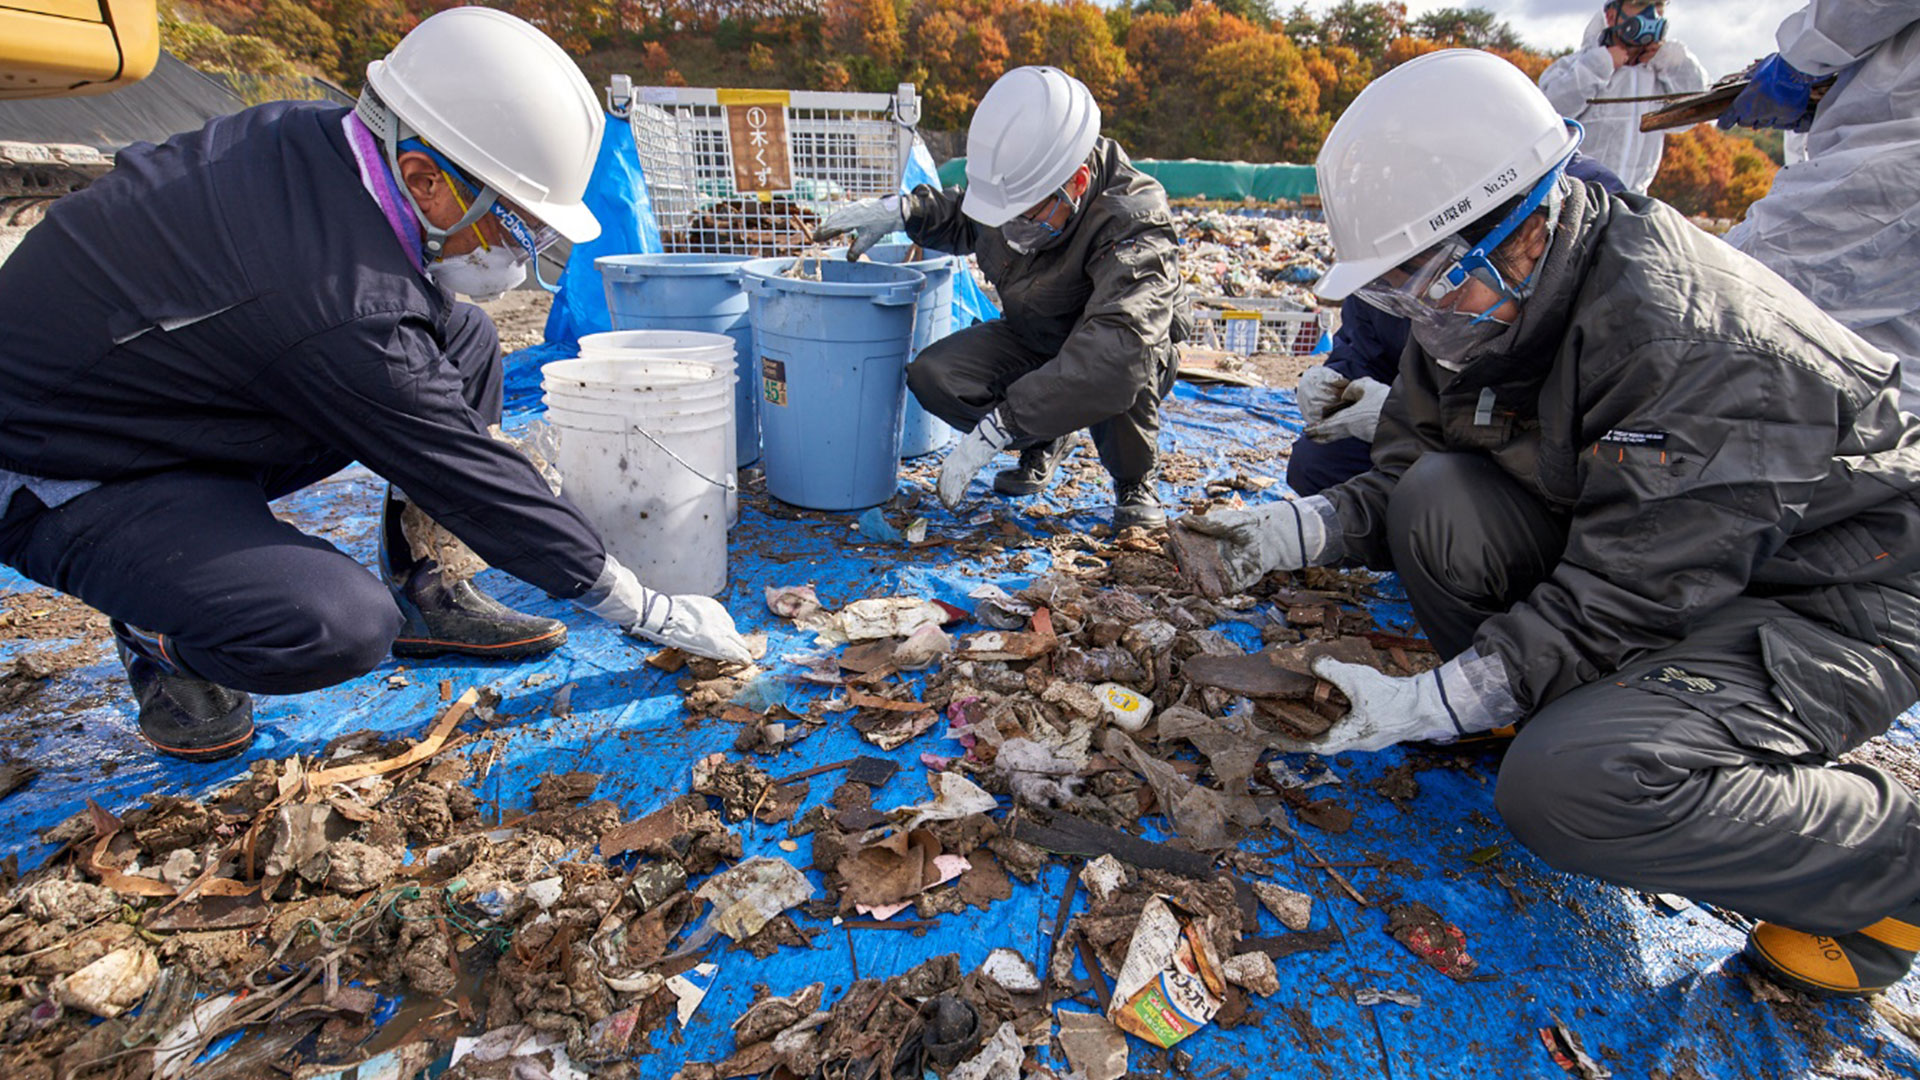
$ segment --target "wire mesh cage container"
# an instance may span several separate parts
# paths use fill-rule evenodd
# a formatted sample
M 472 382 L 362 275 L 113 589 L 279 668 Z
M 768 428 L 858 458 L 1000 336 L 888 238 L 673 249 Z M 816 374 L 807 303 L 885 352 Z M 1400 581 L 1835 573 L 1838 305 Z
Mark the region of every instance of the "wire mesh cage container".
M 1196 345 L 1244 355 L 1264 353 L 1300 356 L 1311 355 L 1317 347 L 1326 324 L 1325 314 L 1318 311 L 1303 311 L 1287 299 L 1204 297 L 1195 301 L 1192 313 L 1196 324 Z
M 633 86 L 627 76 L 615 75 L 608 93 L 610 110 L 630 123 L 665 252 L 733 254 L 771 257 L 795 254 L 812 244 L 814 227 L 838 204 L 897 192 L 913 143 L 920 107 L 913 84 L 901 84 L 894 93 L 825 92 Z

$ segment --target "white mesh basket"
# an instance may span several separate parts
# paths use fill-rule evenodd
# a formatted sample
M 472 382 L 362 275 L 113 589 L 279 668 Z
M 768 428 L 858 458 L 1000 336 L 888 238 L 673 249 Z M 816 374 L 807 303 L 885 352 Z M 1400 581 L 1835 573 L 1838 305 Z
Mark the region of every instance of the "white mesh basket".
M 1264 353 L 1304 356 L 1314 353 L 1325 326 L 1325 317 L 1320 311 L 1302 311 L 1287 300 L 1244 297 L 1206 297 L 1195 300 L 1192 312 L 1196 326 L 1196 343 L 1204 347 L 1244 355 Z
M 615 76 L 609 91 L 610 109 L 630 122 L 665 252 L 735 254 L 768 257 L 797 253 L 811 243 L 813 226 L 837 204 L 897 192 L 911 148 L 920 107 L 912 84 L 901 84 L 895 93 L 844 93 L 631 86 L 626 76 Z M 743 192 L 736 182 L 736 139 L 730 138 L 728 110 L 757 106 L 780 113 L 789 181 L 776 190 Z

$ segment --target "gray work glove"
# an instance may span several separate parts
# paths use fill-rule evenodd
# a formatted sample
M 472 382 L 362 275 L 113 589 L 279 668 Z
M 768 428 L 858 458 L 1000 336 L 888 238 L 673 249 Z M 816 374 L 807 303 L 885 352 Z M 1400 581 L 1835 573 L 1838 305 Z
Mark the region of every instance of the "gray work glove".
M 1349 381 L 1347 377 L 1324 365 L 1308 368 L 1301 376 L 1296 389 L 1297 402 L 1305 423 L 1310 427 L 1320 422 L 1339 401 Z
M 1217 510 L 1203 516 L 1190 515 L 1177 520 L 1177 526 L 1215 539 L 1220 543 L 1219 560 L 1223 568 L 1223 584 L 1230 593 L 1243 592 L 1271 571 L 1300 569 L 1312 565 L 1320 565 L 1329 552 L 1329 536 L 1322 510 L 1325 498 L 1316 495 L 1308 500 L 1275 502 L 1246 510 Z
M 937 492 L 941 503 L 950 511 L 958 505 L 965 491 L 974 478 L 998 452 L 1013 442 L 1013 435 L 1001 422 L 996 414 L 990 414 L 949 451 L 943 461 L 938 475 Z
M 853 237 L 848 254 L 848 261 L 856 261 L 883 238 L 904 228 L 906 223 L 900 195 L 893 195 L 856 201 L 830 214 L 814 232 L 815 240 L 827 240 L 849 234 Z
M 1362 377 L 1345 382 L 1338 399 L 1345 407 L 1336 405 L 1315 422 L 1309 422 L 1304 433 L 1315 442 L 1326 443 L 1345 438 L 1356 438 L 1369 442 L 1373 440 L 1378 425 L 1380 414 L 1390 392 L 1388 385 L 1372 378 Z
M 597 584 L 574 603 L 589 612 L 613 622 L 632 636 L 712 659 L 745 663 L 752 662 L 752 654 L 723 605 L 708 597 L 696 595 L 671 595 L 644 588 L 628 569 L 609 556 Z
M 1316 740 L 1286 740 L 1288 751 L 1329 755 L 1352 750 L 1375 751 L 1408 741 L 1452 740 L 1465 733 L 1456 722 L 1442 687 L 1441 668 L 1410 677 L 1392 677 L 1367 666 L 1321 657 L 1312 664 L 1315 674 L 1338 687 L 1352 703 L 1348 715 L 1334 724 L 1327 734 Z

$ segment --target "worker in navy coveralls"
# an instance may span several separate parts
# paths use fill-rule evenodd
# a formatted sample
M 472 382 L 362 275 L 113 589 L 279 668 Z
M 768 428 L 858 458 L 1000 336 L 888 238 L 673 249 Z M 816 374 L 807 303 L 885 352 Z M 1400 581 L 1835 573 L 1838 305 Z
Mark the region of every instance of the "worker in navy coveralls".
M 254 737 L 250 692 L 294 695 L 354 678 L 393 656 L 533 657 L 565 642 L 565 624 L 510 611 L 406 540 L 400 524 L 409 502 L 491 565 L 649 639 L 725 660 L 749 658 L 728 614 L 712 599 L 652 593 L 609 555 L 598 533 L 513 447 L 489 434 L 502 412 L 501 350 L 489 317 L 453 294 L 484 298 L 520 284 L 537 252 L 558 236 L 587 241 L 600 227 L 582 203 L 605 119 L 577 66 L 535 27 L 498 11 L 469 6 L 433 15 L 372 66 L 357 110 L 319 103 L 275 103 L 214 120 L 200 131 L 123 150 L 111 175 L 56 203 L 0 270 L 0 560 L 108 614 L 137 701 L 141 734 L 162 752 L 200 761 L 240 753 Z M 274 518 L 268 503 L 359 461 L 388 481 L 378 578 L 325 542 Z

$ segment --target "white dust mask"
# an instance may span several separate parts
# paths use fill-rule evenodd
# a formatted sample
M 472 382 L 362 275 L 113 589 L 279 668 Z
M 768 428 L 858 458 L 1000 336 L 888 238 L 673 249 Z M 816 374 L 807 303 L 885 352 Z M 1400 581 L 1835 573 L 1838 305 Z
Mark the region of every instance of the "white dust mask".
M 506 245 L 495 245 L 489 248 L 457 256 L 445 257 L 427 266 L 425 272 L 429 278 L 442 288 L 477 302 L 489 301 L 522 284 L 526 280 L 528 263 L 523 255 Z

